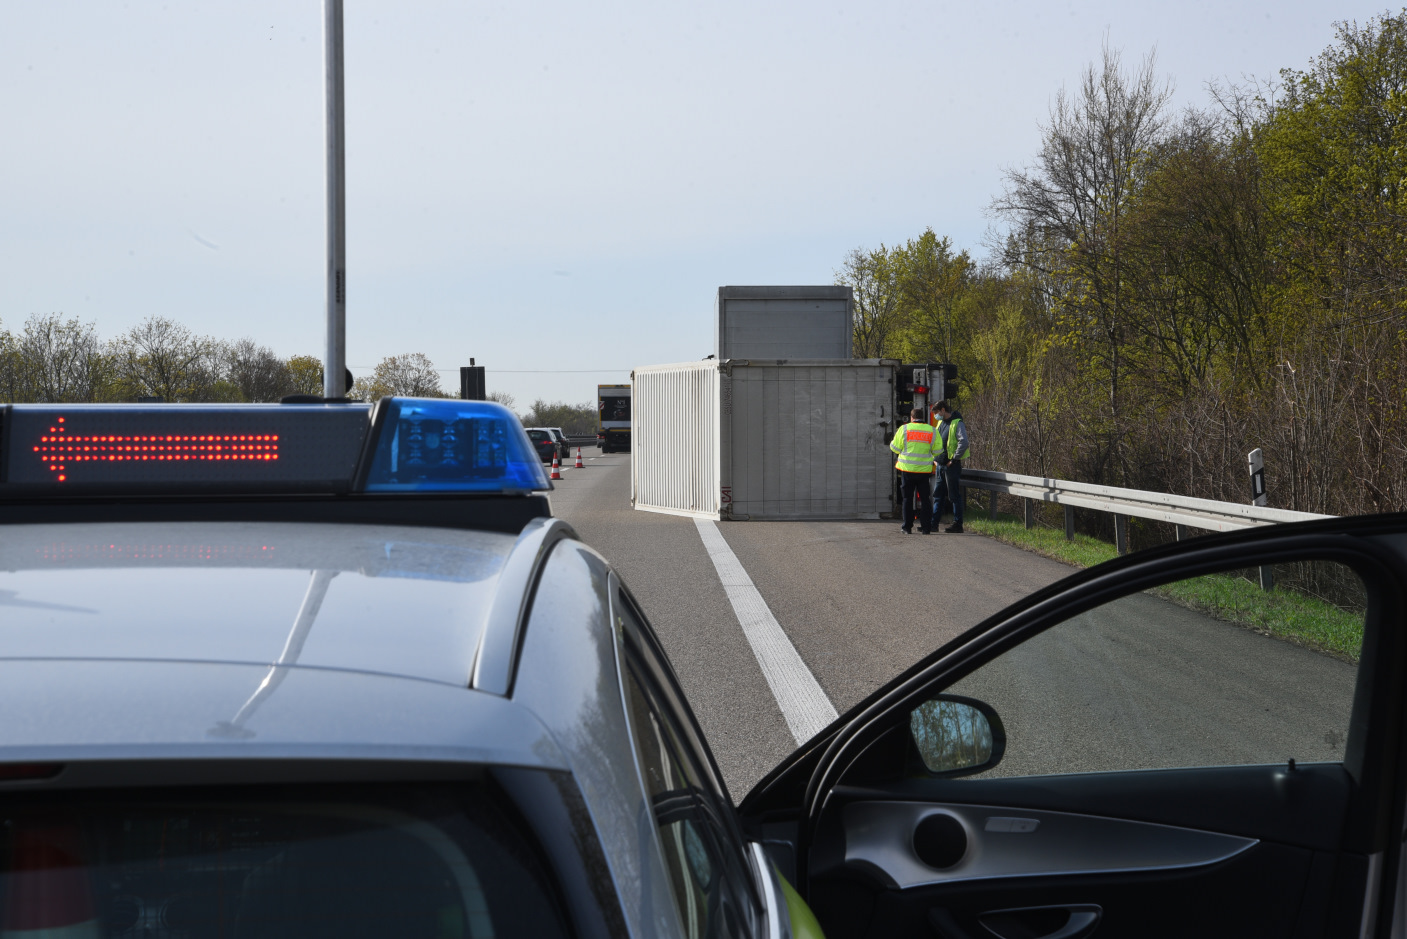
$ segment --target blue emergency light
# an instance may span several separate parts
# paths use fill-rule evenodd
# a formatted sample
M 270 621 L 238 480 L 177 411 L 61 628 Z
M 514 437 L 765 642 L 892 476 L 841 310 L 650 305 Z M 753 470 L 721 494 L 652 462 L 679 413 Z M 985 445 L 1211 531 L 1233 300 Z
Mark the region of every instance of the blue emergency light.
M 551 485 L 517 417 L 497 403 L 448 399 L 385 398 L 373 406 L 343 403 L 262 405 L 11 405 L 0 410 L 0 495 L 206 494 L 275 492 L 390 493 L 394 492 L 519 494 L 551 490 Z
M 495 402 L 448 399 L 387 398 L 379 401 L 372 431 L 375 443 L 358 488 L 366 492 L 474 492 L 523 493 L 552 489 L 538 456 L 516 416 Z

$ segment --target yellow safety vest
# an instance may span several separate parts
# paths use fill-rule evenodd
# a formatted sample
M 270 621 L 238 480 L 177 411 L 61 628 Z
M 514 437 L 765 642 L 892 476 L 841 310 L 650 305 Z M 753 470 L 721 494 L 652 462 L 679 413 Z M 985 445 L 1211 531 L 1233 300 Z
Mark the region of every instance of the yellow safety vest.
M 940 421 L 937 427 L 940 442 L 937 449 L 941 452 L 945 452 L 949 460 L 958 459 L 965 459 L 969 456 L 970 448 L 959 455 L 956 451 L 958 440 L 956 434 L 950 434 L 949 430 L 954 421 L 961 423 L 962 418 L 954 418 L 947 421 Z
M 940 447 L 935 428 L 931 425 L 924 423 L 908 423 L 898 428 L 891 444 L 891 451 L 899 455 L 895 467 L 900 471 L 929 474 L 934 473 L 934 455 Z

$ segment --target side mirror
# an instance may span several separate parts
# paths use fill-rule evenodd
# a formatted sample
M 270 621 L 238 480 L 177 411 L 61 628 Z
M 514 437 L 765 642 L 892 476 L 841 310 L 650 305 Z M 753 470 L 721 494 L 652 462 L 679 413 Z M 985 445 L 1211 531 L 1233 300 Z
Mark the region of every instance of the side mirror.
M 931 775 L 960 776 L 981 772 L 996 766 L 1003 755 L 1006 743 L 1003 724 L 992 706 L 975 699 L 943 694 L 921 704 L 910 713 L 910 736 L 924 765 Z

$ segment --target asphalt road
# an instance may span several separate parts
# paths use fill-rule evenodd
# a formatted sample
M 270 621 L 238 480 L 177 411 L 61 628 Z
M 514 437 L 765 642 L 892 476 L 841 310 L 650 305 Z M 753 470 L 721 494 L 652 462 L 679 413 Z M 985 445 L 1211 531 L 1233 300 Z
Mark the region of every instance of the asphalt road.
M 1355 669 L 1345 663 L 1219 622 L 1147 595 L 1137 595 L 1052 630 L 953 688 L 995 704 L 1008 730 L 1009 748 L 999 772 L 1050 772 L 1223 762 L 1335 759 L 1341 756 Z M 903 536 L 894 521 L 780 522 L 720 523 L 725 540 L 835 709 L 842 712 L 943 642 L 1032 591 L 1072 573 L 1067 566 L 971 533 Z M 692 519 L 631 510 L 629 506 L 629 454 L 604 455 L 592 448 L 583 469 L 568 469 L 552 496 L 553 511 L 615 565 L 662 639 L 736 800 L 796 745 Z
M 902 536 L 895 521 L 725 523 L 719 527 L 782 627 L 838 711 L 843 711 L 953 636 L 1025 594 L 1070 573 L 1066 566 L 975 535 Z M 632 510 L 629 505 L 629 456 L 585 449 L 586 468 L 566 472 L 552 496 L 553 511 L 615 565 L 662 639 L 718 760 L 735 800 L 796 746 L 691 519 Z

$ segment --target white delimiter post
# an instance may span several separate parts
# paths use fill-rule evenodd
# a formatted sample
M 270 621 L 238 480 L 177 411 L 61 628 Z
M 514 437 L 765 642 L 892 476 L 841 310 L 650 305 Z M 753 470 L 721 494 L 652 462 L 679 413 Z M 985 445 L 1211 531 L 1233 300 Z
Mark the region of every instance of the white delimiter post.
M 350 389 L 345 388 L 346 361 L 345 302 L 346 289 L 345 266 L 345 160 L 343 54 L 343 0 L 324 0 L 326 141 L 327 153 L 327 212 L 326 353 L 324 367 L 324 396 L 329 398 L 344 397 Z
M 1252 504 L 1263 508 L 1267 503 L 1267 496 L 1264 481 L 1264 465 L 1262 449 L 1258 448 L 1248 453 L 1248 460 L 1252 489 L 1253 500 Z
M 1256 448 L 1248 454 L 1248 465 L 1252 487 L 1253 505 L 1262 507 L 1266 506 L 1268 499 L 1264 479 L 1264 467 L 1263 454 L 1261 448 Z M 1273 569 L 1268 566 L 1260 566 L 1259 571 L 1259 578 L 1262 589 L 1267 591 L 1273 589 Z

